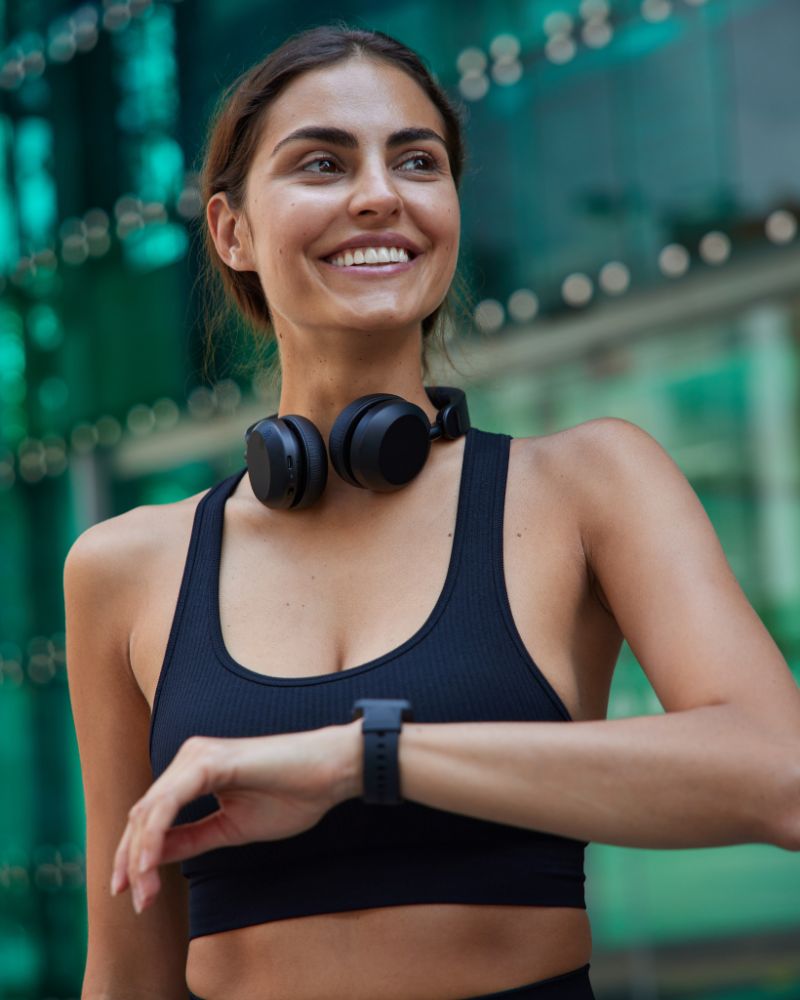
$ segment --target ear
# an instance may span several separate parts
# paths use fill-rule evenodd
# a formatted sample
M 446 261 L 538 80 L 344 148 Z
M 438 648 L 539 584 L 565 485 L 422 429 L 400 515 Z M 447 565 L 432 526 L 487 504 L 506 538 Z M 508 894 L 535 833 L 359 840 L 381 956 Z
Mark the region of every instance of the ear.
M 217 192 L 210 198 L 206 207 L 207 223 L 219 256 L 232 269 L 242 271 L 255 271 L 249 229 L 243 212 L 237 212 L 230 207 L 227 192 Z

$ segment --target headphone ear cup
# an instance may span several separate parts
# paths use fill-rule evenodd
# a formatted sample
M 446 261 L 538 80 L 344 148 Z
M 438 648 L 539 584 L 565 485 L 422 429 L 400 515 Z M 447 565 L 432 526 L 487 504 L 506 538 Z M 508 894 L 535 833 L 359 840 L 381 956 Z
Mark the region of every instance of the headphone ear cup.
M 296 501 L 290 506 L 294 509 L 303 509 L 309 507 L 318 501 L 325 489 L 328 475 L 328 456 L 322 436 L 314 423 L 307 418 L 299 415 L 286 415 L 283 419 L 292 427 L 302 442 L 304 460 L 301 464 L 304 475 L 299 485 Z
M 427 416 L 421 408 L 395 395 L 378 394 L 363 397 L 346 407 L 334 423 L 329 442 L 332 464 L 341 477 L 352 484 L 378 492 L 390 492 L 405 486 L 421 471 L 429 455 L 431 426 Z
M 298 415 L 273 416 L 258 422 L 248 429 L 246 451 L 248 472 L 253 492 L 262 504 L 273 509 L 300 509 L 310 506 L 317 501 L 324 490 L 327 480 L 328 465 L 324 442 L 316 426 L 306 418 Z
M 390 394 L 368 394 L 353 401 L 342 410 L 333 423 L 329 436 L 329 451 L 331 463 L 339 477 L 355 487 L 365 488 L 365 484 L 358 481 L 353 474 L 350 458 L 351 441 L 360 416 L 376 404 L 385 400 L 400 399 L 400 397 Z

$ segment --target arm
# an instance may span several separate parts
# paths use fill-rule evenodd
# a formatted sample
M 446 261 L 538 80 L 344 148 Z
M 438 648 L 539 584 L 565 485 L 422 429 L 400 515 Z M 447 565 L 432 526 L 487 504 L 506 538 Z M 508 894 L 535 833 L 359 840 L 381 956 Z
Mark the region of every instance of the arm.
M 92 527 L 73 544 L 64 566 L 64 582 L 69 689 L 80 755 L 86 812 L 88 932 L 88 950 L 82 993 L 82 1000 L 166 1000 L 186 997 L 185 967 L 188 945 L 186 889 L 177 865 L 164 866 L 162 896 L 147 915 L 137 920 L 129 907 L 109 894 L 114 849 L 127 821 L 128 810 L 153 782 L 148 755 L 149 709 L 132 674 L 127 650 L 137 577 L 146 555 L 138 541 L 132 542 L 127 514 Z
M 694 847 L 762 841 L 800 851 L 800 693 L 779 650 L 740 589 L 701 503 L 676 465 L 652 437 L 626 420 L 602 419 L 574 428 L 570 446 L 565 446 L 563 475 L 569 479 L 588 559 L 622 631 L 667 712 L 659 716 L 573 723 L 405 725 L 400 739 L 402 790 L 406 797 L 438 808 L 593 841 L 650 848 Z

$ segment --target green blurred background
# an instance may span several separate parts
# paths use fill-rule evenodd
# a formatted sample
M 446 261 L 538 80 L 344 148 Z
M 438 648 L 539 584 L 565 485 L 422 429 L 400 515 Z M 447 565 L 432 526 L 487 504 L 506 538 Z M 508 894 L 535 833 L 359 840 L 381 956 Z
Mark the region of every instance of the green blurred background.
M 703 502 L 743 588 L 800 679 L 799 352 L 800 331 L 800 3 L 796 0 L 510 0 L 503 2 L 341 0 L 337 7 L 230 0 L 59 2 L 52 0 L 0 0 L 0 423 L 0 998 L 79 997 L 85 945 L 84 822 L 79 766 L 65 675 L 61 569 L 67 548 L 84 527 L 137 505 L 173 501 L 205 488 L 242 465 L 242 429 L 274 408 L 275 392 L 258 372 L 242 374 L 248 348 L 230 349 L 210 378 L 202 373 L 202 302 L 197 290 L 198 149 L 209 112 L 222 86 L 294 31 L 335 17 L 392 34 L 422 53 L 445 87 L 465 108 L 470 161 L 463 185 L 462 265 L 474 295 L 473 314 L 449 344 L 460 371 L 440 367 L 442 381 L 467 387 L 474 424 L 519 435 L 544 434 L 603 414 L 627 418 L 650 431 L 679 463 Z M 665 852 L 592 845 L 587 849 L 588 903 L 594 934 L 593 979 L 598 1000 L 800 998 L 800 856 L 763 845 Z M 610 717 L 659 713 L 659 702 L 626 644 L 613 683 Z

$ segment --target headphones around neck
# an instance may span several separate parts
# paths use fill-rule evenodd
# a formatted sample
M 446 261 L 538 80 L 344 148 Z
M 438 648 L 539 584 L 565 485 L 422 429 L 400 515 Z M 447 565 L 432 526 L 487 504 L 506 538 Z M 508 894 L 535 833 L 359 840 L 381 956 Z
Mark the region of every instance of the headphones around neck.
M 328 474 L 328 455 L 337 474 L 353 486 L 380 492 L 390 492 L 403 487 L 418 475 L 428 458 L 431 442 L 441 438 L 456 439 L 469 431 L 470 423 L 465 394 L 462 389 L 441 386 L 424 388 L 438 412 L 433 425 L 421 408 L 397 395 L 381 393 L 362 396 L 347 405 L 336 418 L 330 432 L 327 453 L 321 433 L 308 418 L 298 415 L 272 415 L 254 423 L 245 432 L 247 469 L 254 494 L 267 507 L 279 509 L 304 509 L 315 503 L 324 491 Z

